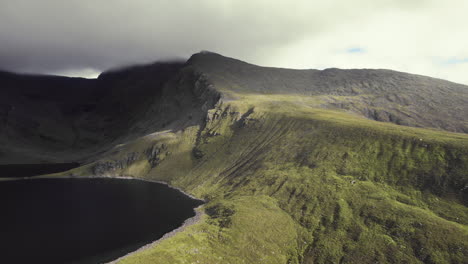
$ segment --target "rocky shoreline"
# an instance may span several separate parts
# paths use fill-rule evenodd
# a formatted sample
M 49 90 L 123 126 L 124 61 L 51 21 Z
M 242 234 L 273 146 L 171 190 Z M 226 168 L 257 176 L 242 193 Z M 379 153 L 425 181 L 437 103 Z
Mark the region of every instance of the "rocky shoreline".
M 106 263 L 107 264 L 115 264 L 120 262 L 121 260 L 134 254 L 148 249 L 156 246 L 164 240 L 169 238 L 175 235 L 180 232 L 184 231 L 187 227 L 197 223 L 200 221 L 203 215 L 203 211 L 200 209 L 204 206 L 202 205 L 201 205 L 194 209 L 195 212 L 195 216 L 187 219 L 184 222 L 181 226 L 167 233 L 162 237 L 148 244 L 143 246 L 138 249 L 123 256 L 113 261 Z
M 165 234 L 160 238 L 148 244 L 143 246 L 138 249 L 123 256 L 113 261 L 106 263 L 107 264 L 116 264 L 121 260 L 138 252 L 146 250 L 159 244 L 164 240 L 169 238 L 175 235 L 180 232 L 184 231 L 186 227 L 193 225 L 200 221 L 204 211 L 200 209 L 205 205 L 203 204 L 195 208 L 194 207 L 195 216 L 192 217 L 185 220 L 181 226 Z M 166 182 L 146 179 L 136 178 L 129 176 L 117 176 L 113 177 L 109 176 L 99 176 L 97 177 L 85 177 L 88 178 L 113 178 L 122 179 L 137 180 L 162 184 L 167 186 L 170 188 L 174 189 L 195 200 L 201 201 L 205 203 L 206 201 L 202 199 L 197 198 L 192 195 L 187 193 L 179 188 L 170 185 Z M 84 178 L 83 176 L 79 178 Z
M 150 243 L 145 245 L 134 251 L 130 252 L 125 255 L 120 257 L 117 259 L 105 264 L 116 264 L 121 260 L 138 252 L 146 250 L 159 244 L 164 240 L 169 238 L 175 235 L 180 232 L 184 231 L 186 227 L 190 226 L 197 223 L 201 220 L 204 211 L 200 209 L 205 205 L 203 204 L 195 208 L 194 207 L 195 216 L 192 217 L 185 220 L 181 226 L 165 234 L 160 238 Z M 73 178 L 78 179 L 83 178 L 87 179 L 98 178 L 123 179 L 124 180 L 135 180 L 147 182 L 157 183 L 165 185 L 170 188 L 174 189 L 195 200 L 201 201 L 206 203 L 206 201 L 198 198 L 184 191 L 179 188 L 172 186 L 166 182 L 162 181 L 153 180 L 131 177 L 133 176 L 87 176 L 69 176 L 63 178 Z

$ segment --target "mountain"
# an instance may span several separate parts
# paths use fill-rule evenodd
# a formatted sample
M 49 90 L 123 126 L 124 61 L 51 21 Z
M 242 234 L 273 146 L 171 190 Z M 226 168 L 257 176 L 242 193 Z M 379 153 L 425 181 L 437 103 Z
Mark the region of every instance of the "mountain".
M 179 72 L 184 63 L 156 63 L 151 65 L 133 67 L 101 74 L 98 79 L 88 79 L 47 76 L 22 75 L 0 72 L 0 142 L 4 148 L 0 151 L 0 164 L 16 163 L 68 162 L 73 161 L 84 162 L 101 151 L 115 145 L 161 129 L 175 129 L 197 123 L 191 119 L 200 119 L 203 114 L 199 105 L 210 104 L 210 99 L 204 99 L 202 95 L 197 95 L 191 88 L 196 80 L 190 73 Z M 177 91 L 171 88 L 177 86 Z
M 209 52 L 194 54 L 187 62 L 151 64 L 104 73 L 96 80 L 41 76 L 28 76 L 5 73 L 0 74 L 1 143 L 0 163 L 79 161 L 82 167 L 52 176 L 129 176 L 166 182 L 206 201 L 200 221 L 154 246 L 123 258 L 121 263 L 468 263 L 468 87 L 442 80 L 388 70 L 295 70 L 261 67 Z
M 195 54 L 188 62 L 195 65 L 202 72 L 208 75 L 215 86 L 225 92 L 232 92 L 246 94 L 253 93 L 257 94 L 274 95 L 286 94 L 307 96 L 316 98 L 315 107 L 346 110 L 366 117 L 370 119 L 410 126 L 442 129 L 448 131 L 468 133 L 468 91 L 467 86 L 433 78 L 387 70 L 343 70 L 334 68 L 322 70 L 294 70 L 260 67 L 237 60 L 223 57 L 217 53 Z

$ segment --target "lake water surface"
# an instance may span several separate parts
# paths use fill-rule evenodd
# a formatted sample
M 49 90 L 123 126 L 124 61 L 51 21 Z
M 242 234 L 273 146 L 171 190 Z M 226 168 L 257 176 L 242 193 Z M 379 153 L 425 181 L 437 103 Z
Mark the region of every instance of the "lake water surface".
M 80 163 L 55 163 L 49 164 L 46 163 L 42 164 L 4 164 L 0 165 L 0 177 L 5 178 L 13 178 L 30 177 L 40 175 L 49 174 L 66 171 L 80 166 Z
M 192 209 L 202 204 L 202 201 L 192 199 L 180 192 L 165 185 L 157 183 L 123 179 L 32 179 L 0 182 L 0 263 L 99 263 L 111 261 L 159 238 L 178 227 L 187 219 L 196 215 Z

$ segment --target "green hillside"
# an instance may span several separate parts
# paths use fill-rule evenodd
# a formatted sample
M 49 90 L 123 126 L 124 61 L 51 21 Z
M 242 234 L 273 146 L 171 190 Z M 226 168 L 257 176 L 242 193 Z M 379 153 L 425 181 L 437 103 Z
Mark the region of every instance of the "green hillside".
M 468 263 L 468 134 L 454 132 L 466 132 L 468 116 L 468 87 L 432 78 L 382 70 L 351 70 L 299 71 L 259 67 L 217 55 L 202 53 L 193 56 L 175 75 L 162 85 L 162 92 L 154 104 L 131 115 L 132 124 L 127 131 L 138 131 L 126 137 L 120 136 L 111 147 L 102 147 L 99 155 L 92 156 L 86 165 L 54 176 L 125 176 L 164 181 L 206 201 L 203 207 L 201 220 L 153 246 L 125 257 L 118 263 L 436 263 Z M 164 107 L 175 101 L 178 107 L 163 111 Z M 120 134 L 126 130 L 116 125 Z M 142 80 L 139 87 L 146 87 Z
M 205 125 L 188 127 L 184 131 L 168 132 L 145 137 L 128 143 L 104 159 L 72 173 L 85 175 L 101 164 L 118 161 L 154 146 L 161 149 L 156 167 L 144 156 L 123 168 L 111 169 L 108 173 L 165 181 L 209 202 L 202 210 L 206 213 L 200 222 L 155 247 L 125 258 L 121 263 L 404 263 L 464 263 L 468 257 L 468 198 L 467 194 L 468 174 L 468 135 L 401 126 L 373 121 L 343 112 L 307 107 L 308 98 L 250 95 L 228 103 L 219 103 L 216 108 L 209 111 Z

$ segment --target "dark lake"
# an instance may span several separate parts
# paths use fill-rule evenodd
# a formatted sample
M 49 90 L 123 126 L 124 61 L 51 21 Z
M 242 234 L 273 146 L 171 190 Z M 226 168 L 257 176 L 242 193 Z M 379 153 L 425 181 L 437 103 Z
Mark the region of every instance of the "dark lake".
M 55 173 L 66 171 L 80 166 L 80 163 L 56 163 L 52 164 L 10 164 L 0 165 L 0 177 L 8 178 L 27 177 L 35 176 L 39 175 Z
M 166 233 L 180 226 L 187 219 L 195 215 L 193 209 L 203 203 L 191 198 L 176 190 L 162 184 L 135 180 L 119 179 L 31 179 L 0 182 L 0 262 L 5 263 L 98 263 L 111 261 L 161 237 Z

